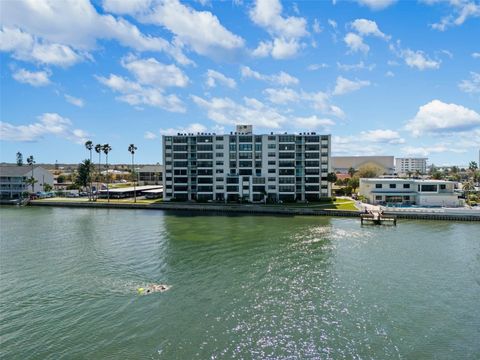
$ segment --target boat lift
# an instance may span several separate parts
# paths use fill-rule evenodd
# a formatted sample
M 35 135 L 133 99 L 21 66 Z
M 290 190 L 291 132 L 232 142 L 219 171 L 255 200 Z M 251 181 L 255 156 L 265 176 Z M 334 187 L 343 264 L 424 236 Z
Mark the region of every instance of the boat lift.
M 397 217 L 394 215 L 386 215 L 382 213 L 384 212 L 378 211 L 369 211 L 368 213 L 362 214 L 360 215 L 361 221 L 361 225 L 367 224 L 372 225 L 392 225 L 396 226 L 397 221 Z

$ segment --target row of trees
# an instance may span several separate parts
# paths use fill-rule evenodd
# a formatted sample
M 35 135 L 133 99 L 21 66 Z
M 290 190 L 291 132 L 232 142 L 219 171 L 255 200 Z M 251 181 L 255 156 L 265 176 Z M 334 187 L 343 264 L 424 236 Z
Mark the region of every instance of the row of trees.
M 36 163 L 32 154 L 26 160 L 28 165 L 31 166 L 31 177 L 29 178 L 25 181 L 27 185 L 31 185 L 32 187 L 32 192 L 34 192 L 34 184 L 38 182 L 34 177 L 34 164 Z M 16 160 L 17 166 L 23 166 L 23 155 L 21 152 L 17 152 L 16 156 Z
M 101 175 L 101 153 L 105 154 L 106 183 L 107 191 L 107 201 L 110 202 L 109 179 L 109 171 L 108 154 L 112 151 L 112 147 L 108 144 L 98 144 L 94 145 L 90 140 L 85 143 L 85 148 L 89 151 L 90 159 L 86 159 L 79 165 L 78 170 L 77 183 L 82 186 L 89 188 L 89 201 L 95 200 L 97 199 L 93 196 L 92 189 L 92 175 L 95 169 L 92 158 L 93 150 L 98 154 L 98 173 L 97 182 Z M 136 203 L 136 179 L 134 165 L 134 157 L 137 147 L 133 144 L 129 144 L 128 150 L 132 157 L 132 178 L 134 186 L 134 200 Z

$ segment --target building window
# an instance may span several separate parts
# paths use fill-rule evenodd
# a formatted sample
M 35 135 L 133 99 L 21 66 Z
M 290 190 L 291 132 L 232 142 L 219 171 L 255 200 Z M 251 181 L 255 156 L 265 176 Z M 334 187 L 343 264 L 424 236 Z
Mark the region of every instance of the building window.
M 252 151 L 252 144 L 239 144 L 239 151 Z
M 396 184 L 389 184 L 389 188 L 394 189 L 396 188 Z
M 403 188 L 405 189 L 409 189 L 410 188 L 410 184 L 403 184 Z
M 375 188 L 380 189 L 382 188 L 382 184 L 375 184 Z
M 377 201 L 381 201 L 382 200 L 382 196 L 380 195 L 381 196 L 378 195 L 376 196 L 375 197 L 376 202 Z
M 440 184 L 440 188 L 441 190 L 445 190 L 446 188 L 446 184 Z
M 421 191 L 424 192 L 436 192 L 437 190 L 437 185 L 421 185 Z

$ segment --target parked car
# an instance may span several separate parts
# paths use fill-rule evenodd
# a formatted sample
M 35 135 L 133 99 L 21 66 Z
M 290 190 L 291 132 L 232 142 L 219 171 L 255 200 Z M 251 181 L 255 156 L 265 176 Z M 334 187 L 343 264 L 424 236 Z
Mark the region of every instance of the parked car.
M 79 194 L 77 193 L 69 193 L 65 196 L 69 198 L 74 198 L 79 197 Z

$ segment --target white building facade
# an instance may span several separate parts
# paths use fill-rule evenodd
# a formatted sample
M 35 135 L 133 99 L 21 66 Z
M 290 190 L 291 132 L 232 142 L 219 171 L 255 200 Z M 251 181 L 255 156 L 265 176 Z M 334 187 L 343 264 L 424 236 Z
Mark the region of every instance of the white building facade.
M 33 187 L 25 182 L 32 177 L 32 169 L 30 166 L 2 165 L 0 168 L 0 195 L 1 199 L 20 199 L 23 192 L 29 192 L 34 193 L 38 191 L 44 191 L 44 185 L 48 184 L 53 187 L 54 180 L 53 179 L 53 175 L 45 169 L 39 166 L 35 166 L 33 169 L 33 177 L 36 181 Z
M 441 206 L 454 207 L 462 205 L 462 201 L 458 199 L 458 194 L 455 193 L 455 182 L 439 180 L 394 179 L 379 178 L 365 179 L 360 179 L 359 194 L 366 197 L 369 204 L 393 204 L 416 205 L 428 207 L 431 206 Z
M 397 174 L 406 174 L 410 172 L 414 174 L 418 170 L 421 174 L 425 174 L 427 171 L 427 162 L 428 158 L 395 158 L 395 170 Z
M 331 185 L 327 181 L 327 175 L 330 170 L 331 135 L 319 135 L 313 132 L 298 134 L 269 134 L 257 135 L 253 134 L 251 125 L 239 125 L 236 132 L 223 135 L 206 133 L 188 134 L 178 134 L 174 136 L 163 136 L 163 158 L 165 169 L 163 180 L 165 200 L 226 201 L 270 202 L 285 201 L 312 201 L 331 196 Z

